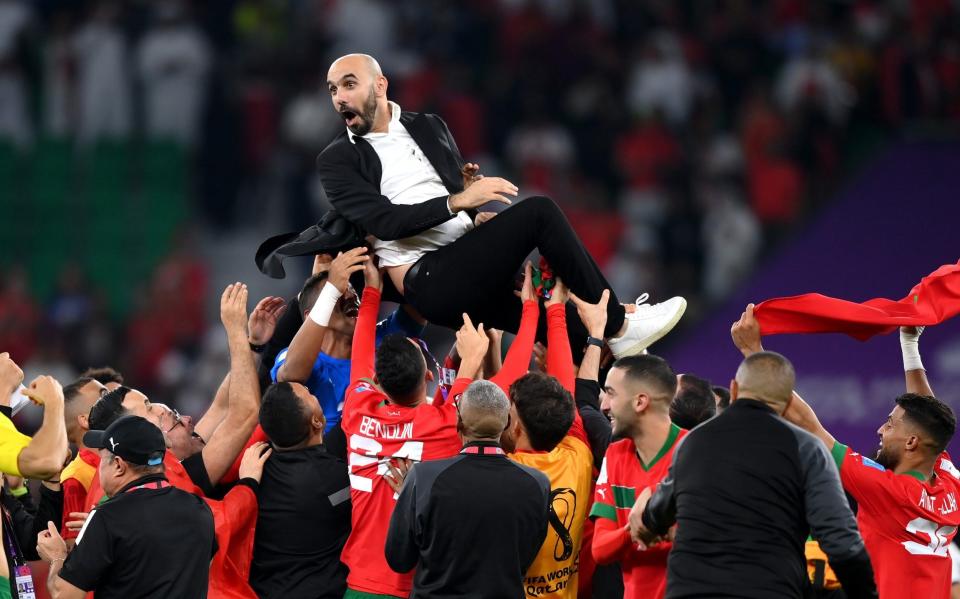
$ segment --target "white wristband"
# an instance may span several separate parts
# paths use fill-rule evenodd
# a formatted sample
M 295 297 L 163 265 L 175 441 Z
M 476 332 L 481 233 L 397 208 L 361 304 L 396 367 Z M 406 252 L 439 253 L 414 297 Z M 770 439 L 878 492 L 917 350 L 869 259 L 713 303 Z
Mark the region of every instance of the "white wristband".
M 328 281 L 323 288 L 309 314 L 309 318 L 318 325 L 323 327 L 327 326 L 338 301 L 342 294 L 335 286 Z
M 900 343 L 902 352 L 904 371 L 924 370 L 919 351 L 919 338 L 924 327 L 917 327 L 917 333 L 905 333 L 902 328 L 900 331 Z

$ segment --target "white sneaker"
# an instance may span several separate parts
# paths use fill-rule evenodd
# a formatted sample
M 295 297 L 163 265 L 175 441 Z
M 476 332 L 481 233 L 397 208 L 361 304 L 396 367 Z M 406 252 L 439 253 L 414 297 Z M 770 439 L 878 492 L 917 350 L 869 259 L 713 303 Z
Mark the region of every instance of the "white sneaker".
M 627 328 L 624 336 L 609 339 L 608 344 L 615 357 L 619 358 L 638 354 L 670 332 L 679 321 L 684 313 L 687 305 L 686 301 L 683 297 L 677 296 L 663 302 L 653 305 L 645 303 L 649 296 L 645 293 L 636 299 L 636 312 L 625 314 Z

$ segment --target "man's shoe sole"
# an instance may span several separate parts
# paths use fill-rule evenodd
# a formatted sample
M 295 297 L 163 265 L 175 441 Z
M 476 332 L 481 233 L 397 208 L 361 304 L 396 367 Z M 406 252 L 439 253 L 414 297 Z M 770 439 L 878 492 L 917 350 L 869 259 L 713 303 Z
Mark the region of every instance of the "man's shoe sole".
M 614 357 L 617 359 L 638 354 L 664 337 L 675 327 L 684 314 L 687 306 L 686 300 L 681 298 L 683 302 L 681 307 L 667 325 L 656 334 L 648 339 L 629 348 L 620 354 L 614 353 Z

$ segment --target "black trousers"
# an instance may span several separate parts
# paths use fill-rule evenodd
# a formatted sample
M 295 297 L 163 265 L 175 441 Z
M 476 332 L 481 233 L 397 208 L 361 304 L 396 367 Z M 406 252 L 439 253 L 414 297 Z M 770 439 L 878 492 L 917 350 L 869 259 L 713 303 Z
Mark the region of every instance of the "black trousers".
M 592 304 L 599 301 L 602 291 L 611 287 L 557 205 L 548 197 L 534 196 L 508 208 L 489 221 L 470 231 L 449 245 L 424 255 L 407 274 L 404 281 L 404 298 L 431 323 L 455 329 L 462 325 L 462 313 L 467 312 L 475 324 L 484 323 L 486 328 L 496 328 L 515 334 L 519 326 L 522 302 L 514 295 L 516 275 L 526 257 L 535 249 L 546 259 L 556 276 L 560 277 L 571 291 Z M 587 334 L 572 302 L 567 304 L 567 319 L 572 351 L 576 357 L 581 354 Z M 615 336 L 624 323 L 625 311 L 611 288 L 605 337 Z M 545 339 L 545 318 L 541 316 L 537 338 Z

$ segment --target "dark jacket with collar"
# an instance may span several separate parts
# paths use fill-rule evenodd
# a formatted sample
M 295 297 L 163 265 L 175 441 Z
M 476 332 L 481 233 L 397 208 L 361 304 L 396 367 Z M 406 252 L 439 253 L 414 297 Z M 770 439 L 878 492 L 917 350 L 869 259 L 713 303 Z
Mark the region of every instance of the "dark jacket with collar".
M 448 195 L 436 197 L 416 205 L 394 205 L 381 192 L 382 164 L 374 148 L 365 138 L 349 135 L 345 129 L 318 156 L 317 165 L 324 190 L 333 207 L 317 224 L 299 233 L 289 233 L 273 237 L 263 242 L 257 252 L 256 261 L 261 271 L 274 278 L 282 278 L 285 274 L 281 263 L 284 258 L 342 251 L 363 245 L 368 234 L 385 241 L 415 236 L 452 218 L 447 206 Z M 445 122 L 438 115 L 403 111 L 399 119 L 436 171 L 450 195 L 463 191 L 461 170 L 465 162 Z
M 643 523 L 654 534 L 664 534 L 673 523 L 679 524 L 668 562 L 667 598 L 698 597 L 803 598 L 807 582 L 804 544 L 809 531 L 820 543 L 849 598 L 876 597 L 872 568 L 854 517 L 844 495 L 835 464 L 820 439 L 779 417 L 769 406 L 757 400 L 740 398 L 721 414 L 694 428 L 675 449 L 670 472 L 650 499 L 643 514 Z

